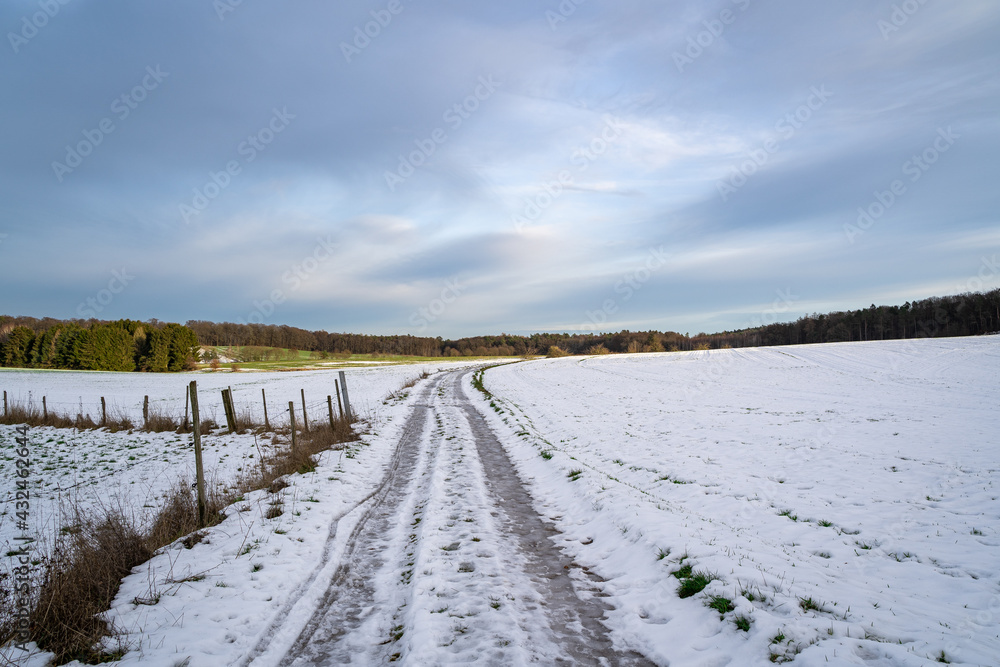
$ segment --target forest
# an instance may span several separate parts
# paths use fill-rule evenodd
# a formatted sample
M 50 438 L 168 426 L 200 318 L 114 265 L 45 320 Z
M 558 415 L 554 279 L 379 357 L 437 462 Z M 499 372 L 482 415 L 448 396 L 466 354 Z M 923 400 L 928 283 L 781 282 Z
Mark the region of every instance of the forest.
M 778 323 L 741 330 L 691 336 L 674 332 L 645 331 L 598 334 L 586 333 L 538 333 L 527 336 L 505 334 L 462 338 L 455 340 L 404 335 L 376 336 L 306 330 L 289 326 L 221 323 L 190 321 L 186 325 L 195 332 L 201 345 L 222 346 L 256 346 L 336 353 L 400 355 L 432 357 L 441 356 L 518 356 L 542 353 L 555 346 L 571 354 L 683 350 L 933 337 L 980 335 L 1000 331 L 1000 293 L 999 289 L 990 292 L 931 298 L 898 306 L 874 306 L 860 310 L 810 315 L 788 323 Z
M 50 319 L 18 318 L 2 316 L 0 320 L 0 366 L 25 368 L 118 371 L 168 372 L 194 369 L 199 347 L 197 338 L 193 331 L 180 324 L 123 320 L 113 322 L 87 321 L 62 321 Z
M 537 333 L 526 336 L 505 334 L 448 339 L 399 335 L 370 335 L 314 331 L 288 326 L 188 321 L 185 326 L 156 322 L 77 320 L 68 321 L 0 316 L 0 366 L 17 367 L 164 372 L 193 368 L 198 346 L 268 347 L 336 354 L 396 355 L 430 357 L 487 356 L 519 356 L 543 354 L 555 348 L 568 354 L 590 354 L 673 351 L 838 342 L 980 335 L 1000 332 L 1000 289 L 991 291 L 925 299 L 898 306 L 871 306 L 863 309 L 805 316 L 795 321 L 719 333 L 693 335 L 659 331 L 603 333 Z

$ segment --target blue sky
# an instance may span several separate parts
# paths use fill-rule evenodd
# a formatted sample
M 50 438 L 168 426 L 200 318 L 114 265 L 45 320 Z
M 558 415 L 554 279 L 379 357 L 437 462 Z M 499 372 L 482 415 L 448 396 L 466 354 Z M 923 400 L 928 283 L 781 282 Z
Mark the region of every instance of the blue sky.
M 505 332 L 619 330 L 719 331 L 822 312 L 997 287 L 1000 244 L 1000 77 L 1000 5 L 988 0 L 824 3 L 580 1 L 473 3 L 444 0 L 267 3 L 230 0 L 160 3 L 78 0 L 16 1 L 0 5 L 3 134 L 0 138 L 0 312 L 33 316 L 245 321 L 367 333 L 457 336 Z

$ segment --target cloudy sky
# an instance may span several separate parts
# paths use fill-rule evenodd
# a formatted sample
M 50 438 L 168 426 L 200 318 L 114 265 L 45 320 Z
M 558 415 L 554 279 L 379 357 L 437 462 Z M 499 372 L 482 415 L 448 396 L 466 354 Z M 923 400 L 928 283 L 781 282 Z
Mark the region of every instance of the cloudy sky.
M 386 0 L 347 2 L 9 0 L 0 5 L 3 132 L 0 136 L 0 313 L 39 316 L 267 322 L 338 331 L 456 336 L 505 332 L 612 330 L 719 331 L 821 312 L 997 287 L 1000 244 L 1000 5 L 993 0 L 816 2 L 597 0 L 530 1 Z

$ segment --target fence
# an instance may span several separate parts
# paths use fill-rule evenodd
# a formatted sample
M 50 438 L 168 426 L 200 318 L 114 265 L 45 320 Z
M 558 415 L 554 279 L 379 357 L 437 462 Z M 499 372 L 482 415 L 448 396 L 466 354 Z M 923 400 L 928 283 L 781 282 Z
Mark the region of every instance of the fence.
M 87 429 L 106 428 L 113 430 L 129 430 L 136 429 L 154 432 L 170 431 L 189 432 L 191 428 L 191 390 L 186 387 L 184 393 L 184 410 L 182 415 L 162 407 L 159 400 L 150 401 L 150 395 L 143 395 L 141 419 L 127 408 L 110 403 L 104 396 L 85 404 L 82 397 L 76 402 L 54 402 L 44 395 L 38 399 L 29 391 L 27 398 L 10 396 L 4 389 L 0 423 Z M 328 420 L 331 426 L 338 420 L 356 421 L 350 403 L 345 373 L 341 371 L 331 393 L 309 402 L 304 388 L 300 390 L 294 401 L 288 402 L 285 397 L 269 403 L 266 389 L 261 388 L 259 397 L 239 396 L 229 386 L 217 394 L 218 402 L 207 398 L 210 394 L 204 393 L 200 408 L 201 421 L 205 428 L 210 430 L 223 423 L 229 432 L 260 428 L 271 431 L 292 428 L 292 418 L 288 406 L 294 403 L 301 412 L 300 428 L 307 432 L 316 419 Z M 221 408 L 222 420 L 217 420 Z

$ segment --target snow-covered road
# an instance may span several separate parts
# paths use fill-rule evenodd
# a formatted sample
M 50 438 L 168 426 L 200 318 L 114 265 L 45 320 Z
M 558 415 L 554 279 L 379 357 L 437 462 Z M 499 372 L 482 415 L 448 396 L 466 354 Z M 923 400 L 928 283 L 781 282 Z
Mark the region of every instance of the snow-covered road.
M 601 620 L 607 608 L 600 599 L 600 581 L 577 566 L 555 546 L 552 523 L 538 515 L 498 440 L 464 393 L 469 371 L 440 374 L 423 386 L 406 423 L 387 476 L 366 507 L 349 540 L 329 589 L 288 652 L 279 656 L 267 647 L 250 664 L 312 665 L 400 663 L 420 666 L 448 662 L 494 665 L 547 664 L 651 664 L 640 656 L 618 651 Z M 273 628 L 268 635 L 287 634 L 288 628 Z M 283 624 L 301 624 L 294 616 Z

